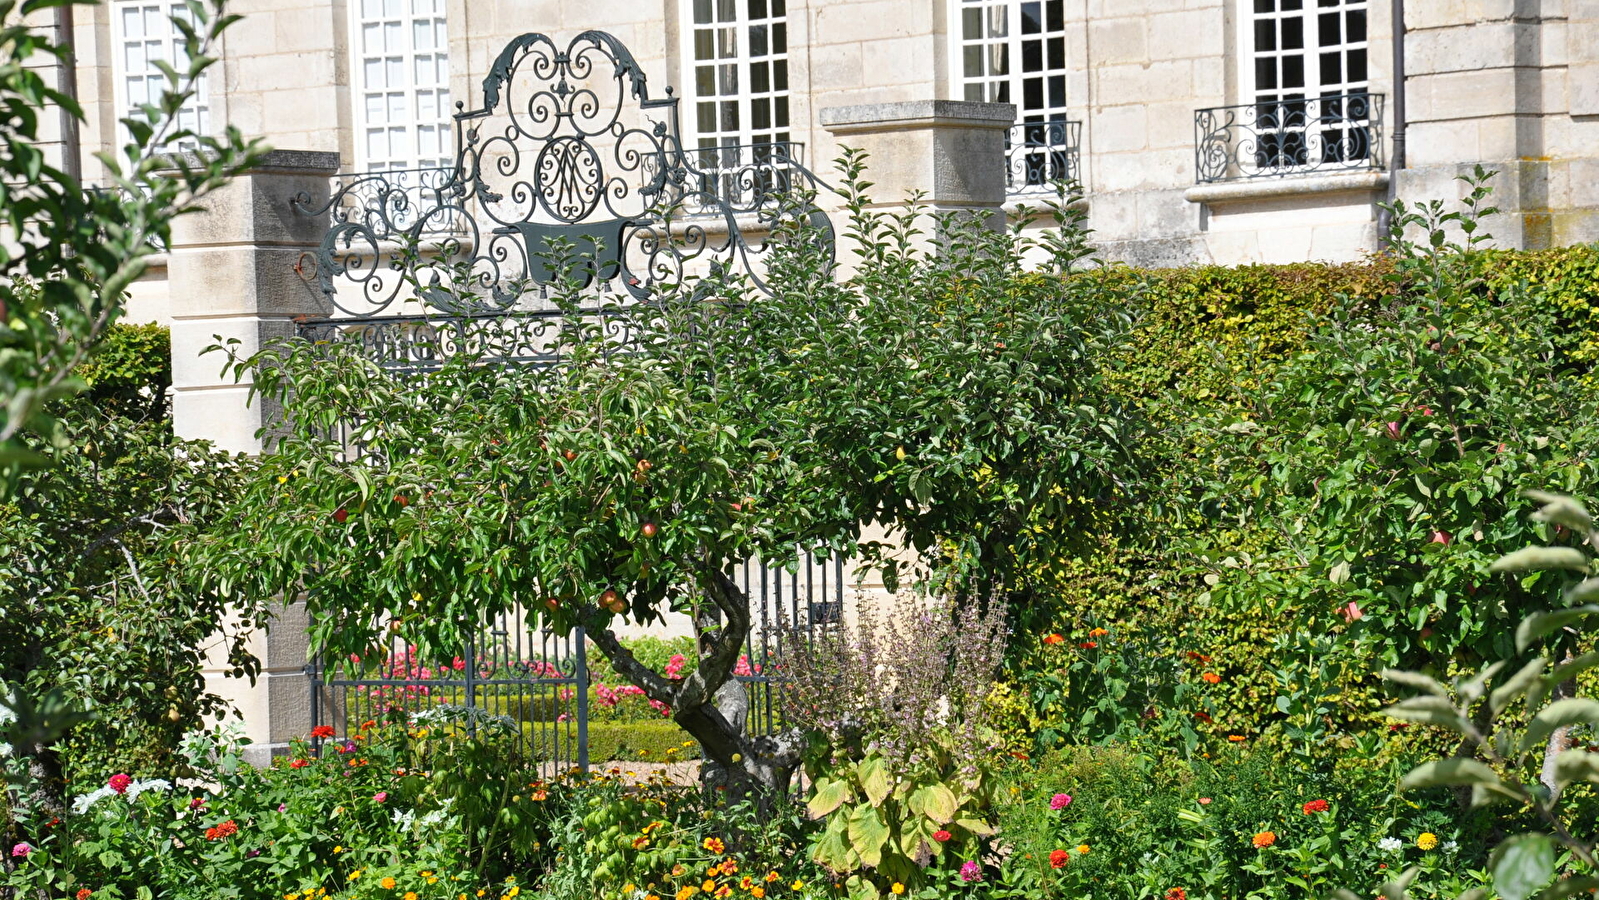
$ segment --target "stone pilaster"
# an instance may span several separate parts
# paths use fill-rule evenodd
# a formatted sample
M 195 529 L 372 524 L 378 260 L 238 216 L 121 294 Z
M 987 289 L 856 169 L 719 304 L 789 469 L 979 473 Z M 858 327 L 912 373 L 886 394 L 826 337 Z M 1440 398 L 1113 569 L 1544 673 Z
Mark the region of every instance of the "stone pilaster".
M 290 203 L 302 192 L 318 207 L 327 201 L 330 177 L 338 168 L 338 155 L 330 152 L 273 151 L 256 167 L 205 199 L 200 210 L 174 222 L 167 274 L 171 313 L 174 429 L 183 437 L 208 440 L 230 452 L 258 453 L 263 448 L 258 433 L 273 412 L 249 401 L 249 386 L 222 374 L 223 355 L 201 353 L 208 346 L 237 338 L 242 352 L 253 352 L 272 340 L 293 335 L 295 316 L 326 314 L 324 297 L 296 271 L 303 254 L 318 245 L 327 226 L 324 218 L 301 214 Z M 282 610 L 269 633 L 253 635 L 249 650 L 262 661 L 262 675 L 256 683 L 225 677 L 227 660 L 214 657 L 206 673 L 208 689 L 228 699 L 243 714 L 255 761 L 263 761 L 292 737 L 306 734 L 310 726 L 310 689 L 306 674 L 307 621 L 301 604 L 292 604 Z
M 900 206 L 909 192 L 921 191 L 932 210 L 1000 211 L 1005 201 L 1005 137 L 1017 114 L 1014 104 L 939 100 L 912 101 L 825 108 L 820 111 L 821 123 L 841 145 L 861 149 L 869 153 L 867 177 L 875 185 L 870 192 L 877 206 Z

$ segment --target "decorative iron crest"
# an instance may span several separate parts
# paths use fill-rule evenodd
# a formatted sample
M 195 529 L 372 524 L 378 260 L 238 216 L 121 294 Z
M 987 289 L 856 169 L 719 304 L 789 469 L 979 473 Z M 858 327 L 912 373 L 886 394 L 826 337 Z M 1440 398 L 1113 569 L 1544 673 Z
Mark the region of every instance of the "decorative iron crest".
M 341 313 L 359 317 L 396 314 L 418 299 L 429 311 L 460 314 L 533 310 L 554 276 L 550 258 L 577 259 L 580 286 L 645 300 L 662 284 L 682 282 L 712 273 L 741 273 L 762 290 L 769 234 L 785 219 L 809 223 L 802 231 L 832 250 L 833 228 L 812 199 L 822 185 L 788 142 L 685 150 L 680 137 L 677 97 L 650 99 L 644 73 L 625 46 L 609 33 L 586 30 L 562 48 L 545 34 L 527 33 L 506 44 L 483 82 L 482 107 L 470 111 L 457 104 L 455 162 L 452 168 L 364 173 L 340 178 L 328 202 L 317 207 L 303 194 L 294 201 L 299 213 L 329 217 L 330 227 L 314 255 L 316 284 Z

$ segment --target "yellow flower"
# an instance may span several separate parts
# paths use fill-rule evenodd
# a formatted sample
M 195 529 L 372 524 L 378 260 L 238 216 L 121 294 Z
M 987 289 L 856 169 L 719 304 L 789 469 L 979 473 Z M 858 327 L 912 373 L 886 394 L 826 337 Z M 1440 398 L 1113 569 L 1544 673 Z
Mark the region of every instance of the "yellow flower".
M 380 883 L 381 887 L 385 889 L 393 889 L 396 885 L 396 880 L 392 877 L 384 877 Z
M 343 852 L 346 850 L 340 845 L 334 847 L 333 853 L 338 854 Z
M 756 885 L 750 889 L 751 895 L 759 900 L 764 897 L 766 892 L 763 886 Z
M 1424 832 L 1417 837 L 1416 844 L 1421 850 L 1429 851 L 1435 848 L 1438 843 L 1438 839 L 1436 835 L 1430 832 Z
M 780 876 L 775 870 L 772 870 L 767 873 L 764 880 L 769 883 L 776 882 Z
M 904 894 L 905 887 L 901 882 L 894 882 L 890 889 L 892 894 L 899 895 Z
M 418 900 L 418 895 L 413 891 L 408 891 L 404 896 L 404 900 Z
M 520 892 L 520 886 L 514 886 L 502 896 L 508 900 L 510 898 L 514 898 L 518 896 Z
M 361 875 L 363 871 L 362 869 L 357 869 L 348 876 L 348 880 L 352 881 L 358 879 Z
M 1086 844 L 1080 844 L 1076 849 L 1078 853 L 1082 854 L 1086 854 L 1090 852 L 1090 847 Z
M 713 837 L 708 837 L 703 842 L 703 847 L 708 851 L 715 854 L 719 854 L 723 853 L 725 849 L 725 845 L 720 839 Z
M 714 891 L 716 886 L 714 880 L 707 879 L 702 884 L 700 888 L 706 892 L 710 892 Z
M 676 900 L 688 900 L 698 893 L 699 889 L 691 885 L 684 887 L 676 893 Z
M 804 882 L 797 879 L 792 883 L 791 888 L 792 890 L 797 891 L 802 890 L 804 886 Z

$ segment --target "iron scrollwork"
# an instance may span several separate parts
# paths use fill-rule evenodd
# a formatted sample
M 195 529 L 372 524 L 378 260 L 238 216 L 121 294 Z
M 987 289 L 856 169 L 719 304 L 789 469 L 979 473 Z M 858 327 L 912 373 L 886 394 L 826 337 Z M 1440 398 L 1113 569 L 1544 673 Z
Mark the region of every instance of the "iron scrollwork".
M 1377 170 L 1383 168 L 1382 116 L 1383 94 L 1359 92 L 1329 96 L 1264 100 L 1244 105 L 1196 110 L 1195 117 L 1196 145 L 1196 181 L 1204 183 L 1337 171 Z
M 575 257 L 579 286 L 645 301 L 663 284 L 680 283 L 713 272 L 740 273 L 762 290 L 767 237 L 790 217 L 807 223 L 801 230 L 832 252 L 833 227 L 811 198 L 823 187 L 787 142 L 740 147 L 685 149 L 680 138 L 677 97 L 651 98 L 643 71 L 626 47 L 610 34 L 586 30 L 562 47 L 545 34 L 527 33 L 505 45 L 482 84 L 482 106 L 455 113 L 456 156 L 452 168 L 370 173 L 342 178 L 324 205 L 299 197 L 295 207 L 304 214 L 329 217 L 329 229 L 314 255 L 316 284 L 338 311 L 359 318 L 415 311 L 413 300 L 428 309 L 458 315 L 531 311 L 557 274 L 550 259 L 559 257 L 568 278 Z

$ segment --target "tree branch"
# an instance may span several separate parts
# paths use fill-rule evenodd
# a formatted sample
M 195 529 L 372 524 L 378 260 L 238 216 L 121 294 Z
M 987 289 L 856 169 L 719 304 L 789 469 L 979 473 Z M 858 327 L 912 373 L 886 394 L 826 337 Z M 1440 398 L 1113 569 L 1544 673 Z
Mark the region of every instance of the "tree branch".
M 616 670 L 645 692 L 649 698 L 676 708 L 676 695 L 671 682 L 637 660 L 633 653 L 619 641 L 611 629 L 599 627 L 599 607 L 588 607 L 583 616 L 590 640 L 597 646 Z

